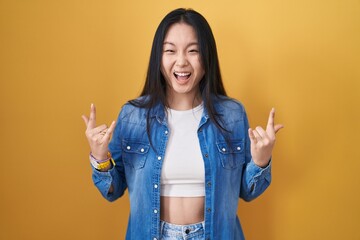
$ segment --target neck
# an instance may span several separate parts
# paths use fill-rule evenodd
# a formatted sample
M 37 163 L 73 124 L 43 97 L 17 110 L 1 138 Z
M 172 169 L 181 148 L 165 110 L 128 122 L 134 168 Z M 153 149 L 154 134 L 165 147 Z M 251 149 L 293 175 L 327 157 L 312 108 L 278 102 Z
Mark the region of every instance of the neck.
M 170 108 L 176 110 L 188 110 L 193 108 L 201 104 L 202 100 L 200 93 L 199 91 L 197 95 L 191 94 L 172 94 L 167 97 L 168 103 Z

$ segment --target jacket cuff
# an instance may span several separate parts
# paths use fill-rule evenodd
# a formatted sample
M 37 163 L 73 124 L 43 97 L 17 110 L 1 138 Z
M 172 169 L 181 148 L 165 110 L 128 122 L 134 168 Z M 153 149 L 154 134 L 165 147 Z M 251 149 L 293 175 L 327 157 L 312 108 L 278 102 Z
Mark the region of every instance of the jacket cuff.
M 105 172 L 102 172 L 96 169 L 92 166 L 91 165 L 92 171 L 92 178 L 94 183 L 99 190 L 103 196 L 107 198 L 108 192 L 112 183 L 113 179 L 112 174 L 110 174 L 114 171 L 114 167 Z
M 251 174 L 250 175 L 254 176 L 255 179 L 264 178 L 269 182 L 271 181 L 271 170 L 272 160 L 271 157 L 267 166 L 263 168 L 255 164 L 255 163 L 252 158 L 247 167 L 247 171 Z

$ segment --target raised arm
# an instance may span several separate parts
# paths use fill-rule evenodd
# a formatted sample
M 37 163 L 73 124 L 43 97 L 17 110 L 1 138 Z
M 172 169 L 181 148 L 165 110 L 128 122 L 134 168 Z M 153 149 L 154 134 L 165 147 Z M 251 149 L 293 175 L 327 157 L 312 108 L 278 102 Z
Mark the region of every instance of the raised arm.
M 115 122 L 114 120 L 108 128 L 106 124 L 99 125 L 101 126 L 96 126 L 96 109 L 94 105 L 95 104 L 91 104 L 90 113 L 89 117 L 82 115 L 82 119 L 85 121 L 86 128 L 85 134 L 88 140 L 92 156 L 98 160 L 103 160 L 108 158 L 108 146 L 113 132 L 115 127 Z M 104 172 L 109 170 L 112 167 L 111 164 L 109 166 L 100 170 Z M 113 192 L 113 187 L 112 184 L 109 190 L 109 194 Z
M 275 110 L 273 107 L 270 112 L 267 125 L 266 130 L 259 126 L 257 126 L 254 130 L 250 128 L 248 130 L 249 137 L 251 142 L 251 153 L 254 163 L 259 166 L 263 167 L 267 166 L 271 157 L 273 148 L 274 148 L 276 138 L 275 136 L 278 131 L 285 126 L 281 124 L 274 125 Z

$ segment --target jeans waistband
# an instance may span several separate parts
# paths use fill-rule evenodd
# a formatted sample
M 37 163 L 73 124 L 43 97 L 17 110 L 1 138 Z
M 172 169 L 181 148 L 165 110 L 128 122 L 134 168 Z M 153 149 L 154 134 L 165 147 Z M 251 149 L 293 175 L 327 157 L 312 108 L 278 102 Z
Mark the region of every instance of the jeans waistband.
M 162 231 L 165 227 L 168 228 L 182 232 L 183 231 L 187 229 L 192 229 L 201 227 L 205 228 L 205 223 L 204 221 L 192 224 L 182 225 L 174 224 L 166 222 L 161 220 L 160 223 L 160 230 Z

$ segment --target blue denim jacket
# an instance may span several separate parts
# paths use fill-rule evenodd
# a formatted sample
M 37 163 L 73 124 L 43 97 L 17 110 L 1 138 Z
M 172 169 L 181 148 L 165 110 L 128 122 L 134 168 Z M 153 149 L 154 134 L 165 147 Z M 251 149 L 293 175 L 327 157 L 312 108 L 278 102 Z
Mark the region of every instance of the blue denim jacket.
M 220 115 L 222 124 L 229 132 L 226 139 L 222 133 L 209 118 L 205 107 L 197 132 L 205 168 L 205 239 L 234 240 L 245 239 L 237 215 L 237 210 L 239 197 L 246 201 L 250 201 L 258 196 L 269 186 L 271 179 L 271 163 L 265 168 L 261 168 L 254 164 L 250 152 L 250 141 L 248 137 L 248 120 L 243 106 L 238 102 L 229 98 L 223 97 L 215 102 L 215 110 Z M 159 104 L 150 111 L 150 136 L 153 147 L 151 146 L 146 129 L 146 116 L 147 110 L 143 108 L 138 108 L 128 103 L 123 106 L 119 115 L 116 127 L 109 148 L 116 165 L 106 173 L 93 170 L 93 180 L 96 186 L 107 200 L 113 201 L 122 196 L 127 188 L 130 199 L 130 214 L 126 236 L 126 239 L 136 240 L 141 239 L 149 239 L 154 240 L 159 239 L 160 219 L 160 175 L 169 133 L 164 106 Z M 110 194 L 108 192 L 112 183 L 115 190 Z

